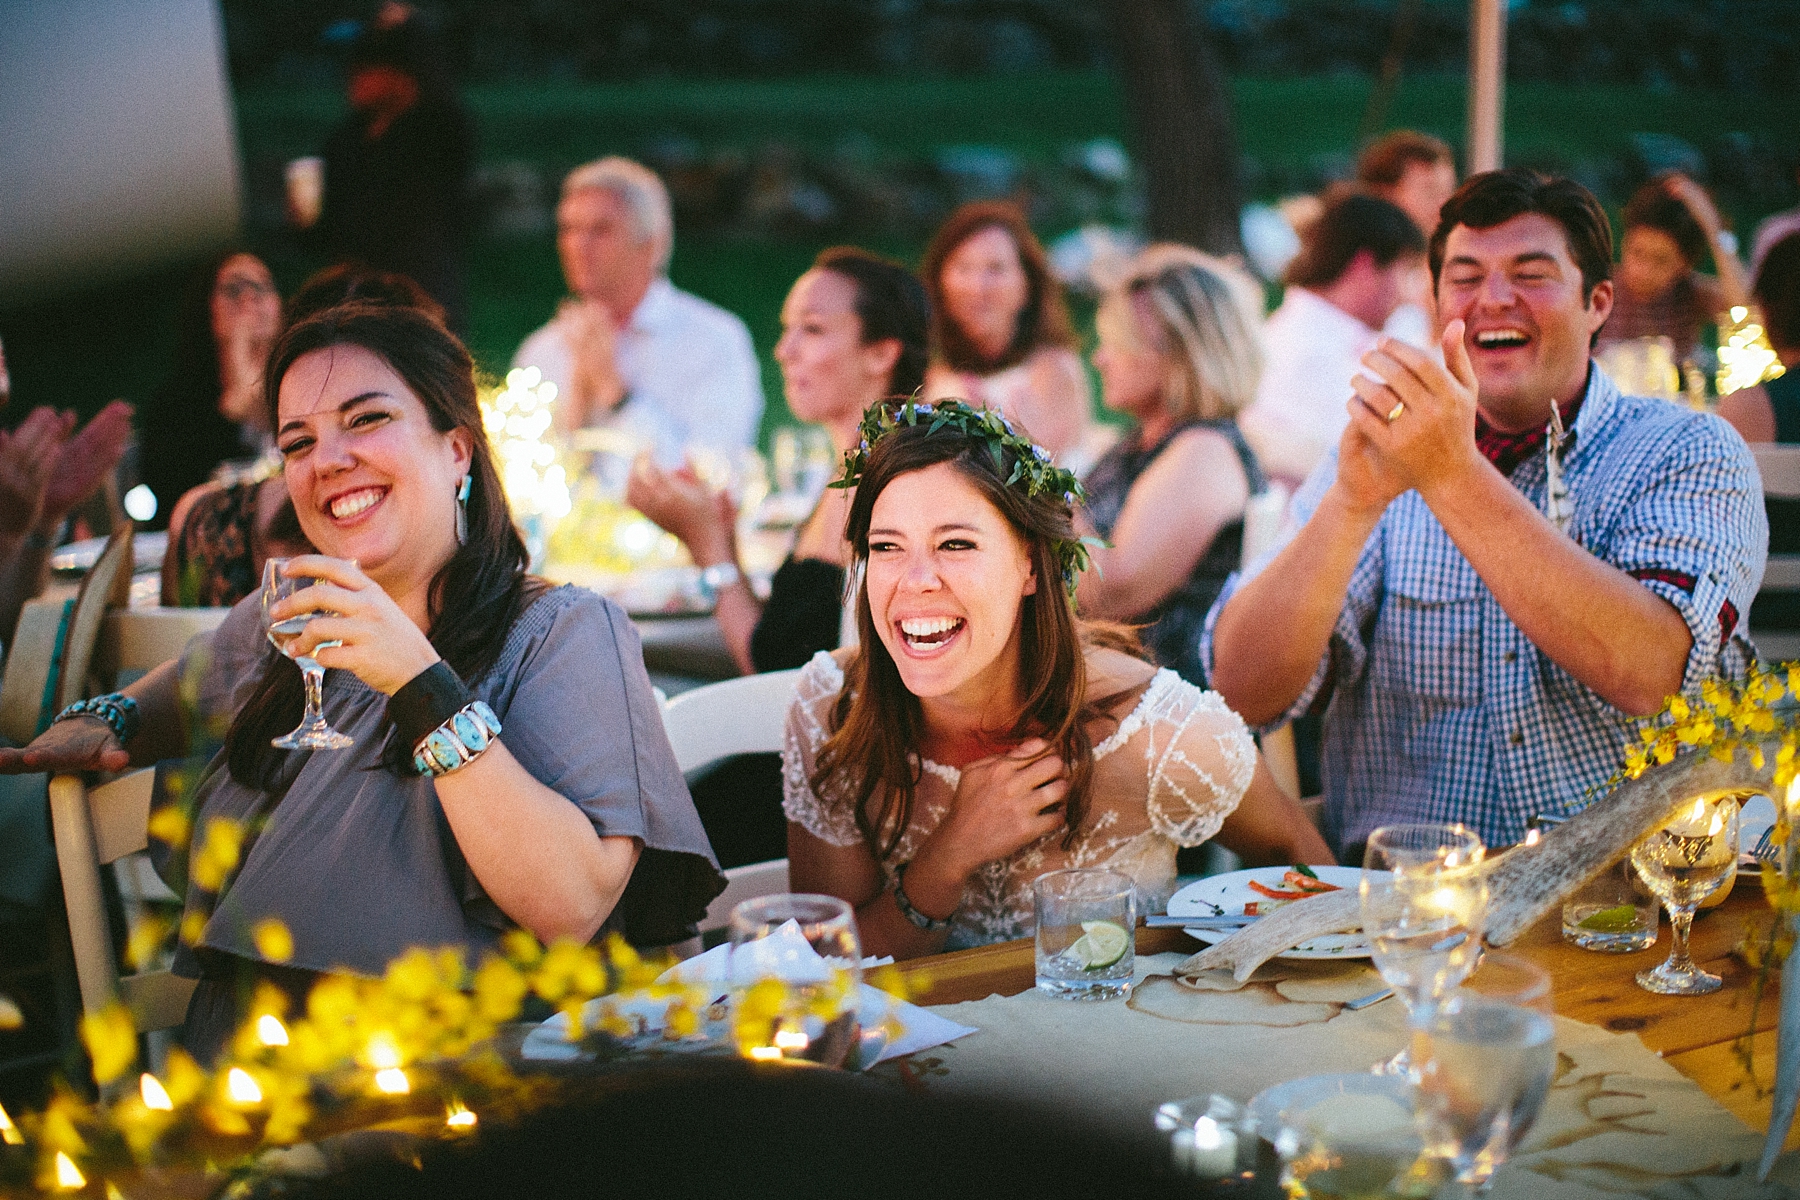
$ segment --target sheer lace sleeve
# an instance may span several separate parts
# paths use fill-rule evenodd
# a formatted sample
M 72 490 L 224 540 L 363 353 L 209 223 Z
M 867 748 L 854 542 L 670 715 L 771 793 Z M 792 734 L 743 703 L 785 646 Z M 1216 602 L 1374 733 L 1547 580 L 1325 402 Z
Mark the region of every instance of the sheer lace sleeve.
M 811 782 L 818 751 L 828 737 L 827 721 L 831 707 L 843 687 L 843 672 L 831 654 L 820 650 L 801 671 L 786 719 L 783 749 L 783 808 L 787 817 L 819 839 L 835 846 L 857 845 L 862 839 L 848 806 L 828 803 L 814 792 Z
M 1202 691 L 1167 669 L 1158 672 L 1140 705 L 1109 741 L 1135 747 L 1141 741 L 1148 776 L 1147 809 L 1153 829 L 1182 847 L 1197 845 L 1216 835 L 1225 818 L 1237 807 L 1252 779 L 1257 758 L 1254 743 L 1243 721 L 1216 692 Z

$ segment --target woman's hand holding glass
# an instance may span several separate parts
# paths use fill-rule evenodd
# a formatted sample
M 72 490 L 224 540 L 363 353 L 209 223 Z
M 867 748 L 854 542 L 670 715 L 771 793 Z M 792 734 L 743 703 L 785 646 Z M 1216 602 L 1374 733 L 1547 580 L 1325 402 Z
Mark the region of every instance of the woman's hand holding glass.
M 342 749 L 353 744 L 352 739 L 332 728 L 322 715 L 322 684 L 326 668 L 348 669 L 371 687 L 389 696 L 440 658 L 428 639 L 379 584 L 365 576 L 355 562 L 307 554 L 291 559 L 271 559 L 265 566 L 262 601 L 270 641 L 301 668 L 305 689 L 305 710 L 299 727 L 272 742 L 279 749 Z

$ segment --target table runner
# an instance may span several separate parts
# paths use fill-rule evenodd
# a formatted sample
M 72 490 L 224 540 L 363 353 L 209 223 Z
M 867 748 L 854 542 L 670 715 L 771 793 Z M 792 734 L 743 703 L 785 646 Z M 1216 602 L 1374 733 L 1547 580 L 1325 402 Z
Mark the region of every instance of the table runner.
M 1167 976 L 1183 955 L 1165 954 L 1138 958 L 1138 1007 L 1120 1001 L 1085 1003 L 1053 1000 L 1034 992 L 935 1007 L 933 1011 L 979 1031 L 956 1042 L 876 1069 L 930 1090 L 1015 1095 L 1141 1134 L 1162 1101 L 1213 1091 L 1245 1100 L 1273 1083 L 1308 1074 L 1362 1070 L 1397 1051 L 1404 1039 L 1404 1008 L 1393 1001 L 1354 1014 L 1338 1008 L 1336 996 L 1369 991 L 1367 976 L 1344 980 L 1334 993 L 1329 981 L 1310 978 L 1299 986 L 1261 985 L 1254 1000 L 1222 992 L 1234 1012 L 1211 1011 L 1231 1023 L 1193 1023 L 1209 1015 L 1204 1001 L 1185 1006 L 1150 976 Z M 1550 1098 L 1524 1145 L 1496 1179 L 1495 1200 L 1559 1200 L 1624 1194 L 1690 1198 L 1783 1196 L 1800 1189 L 1800 1154 L 1786 1155 L 1767 1186 L 1753 1181 L 1762 1138 L 1644 1046 L 1634 1034 L 1616 1034 L 1559 1016 L 1557 1024 L 1558 1067 Z M 1299 1024 L 1244 1023 L 1246 1004 L 1257 1020 L 1308 1018 Z M 1282 1003 L 1311 1012 L 1281 1015 Z

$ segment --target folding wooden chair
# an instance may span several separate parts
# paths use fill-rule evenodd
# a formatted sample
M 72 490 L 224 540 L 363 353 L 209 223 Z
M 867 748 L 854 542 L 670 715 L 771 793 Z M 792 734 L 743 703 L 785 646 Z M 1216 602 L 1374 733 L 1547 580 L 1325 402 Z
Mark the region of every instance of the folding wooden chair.
M 1758 443 L 1751 446 L 1761 477 L 1765 498 L 1791 500 L 1800 499 L 1800 446 Z M 1758 595 L 1800 592 L 1800 553 L 1770 553 Z M 1766 664 L 1800 659 L 1800 631 L 1780 631 L 1760 633 L 1752 631 L 1751 636 L 1757 647 L 1759 658 Z
M 122 997 L 141 1032 L 165 1028 L 181 1023 L 195 982 L 162 970 L 120 977 L 110 932 L 100 868 L 145 849 L 154 772 L 144 768 L 91 788 L 80 774 L 57 775 L 49 783 L 51 816 L 83 1008 L 91 1013 Z M 68 623 L 60 664 L 59 707 L 78 699 L 91 666 L 101 665 L 109 678 L 121 670 L 146 670 L 173 656 L 192 634 L 218 625 L 226 609 L 108 611 L 121 581 L 128 588 L 130 576 L 130 527 L 115 535 L 83 584 Z M 95 652 L 104 639 L 107 649 L 97 663 Z

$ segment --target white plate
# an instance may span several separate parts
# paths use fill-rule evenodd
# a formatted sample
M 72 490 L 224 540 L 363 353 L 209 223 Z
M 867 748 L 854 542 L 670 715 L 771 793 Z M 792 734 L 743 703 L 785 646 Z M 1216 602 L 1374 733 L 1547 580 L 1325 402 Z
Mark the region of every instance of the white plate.
M 1171 916 L 1208 916 L 1241 914 L 1248 901 L 1266 899 L 1247 885 L 1253 880 L 1267 887 L 1281 887 L 1288 866 L 1273 866 L 1242 870 L 1199 880 L 1181 889 L 1170 899 L 1167 910 Z M 1277 957 L 1288 959 L 1337 959 L 1370 957 L 1370 948 L 1362 932 L 1323 935 L 1309 940 Z M 1321 881 L 1354 891 L 1362 875 L 1361 869 L 1336 866 L 1318 866 L 1313 869 Z M 1187 930 L 1190 935 L 1209 944 L 1217 944 L 1235 931 L 1196 928 Z

